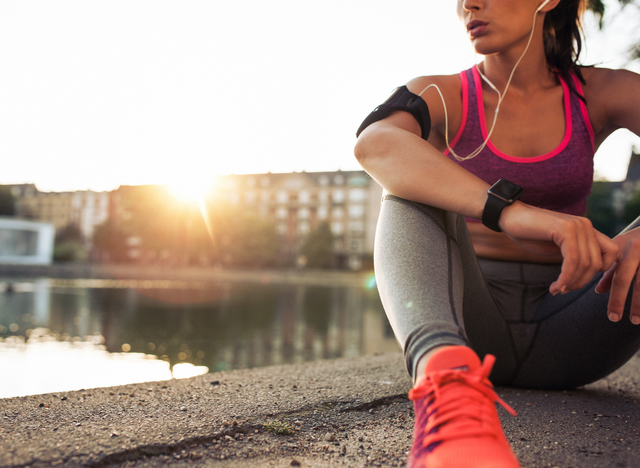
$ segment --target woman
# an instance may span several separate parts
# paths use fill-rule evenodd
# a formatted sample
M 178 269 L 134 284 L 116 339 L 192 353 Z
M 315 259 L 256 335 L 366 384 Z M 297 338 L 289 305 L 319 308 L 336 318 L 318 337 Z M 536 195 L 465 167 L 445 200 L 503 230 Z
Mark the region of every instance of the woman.
M 485 56 L 483 62 L 459 75 L 419 77 L 407 83 L 408 91 L 425 99 L 432 124 L 411 109 L 396 110 L 383 119 L 375 119 L 360 134 L 354 153 L 361 164 L 386 190 L 376 235 L 375 266 L 381 299 L 395 333 L 404 350 L 408 369 L 416 384 L 410 393 L 417 413 L 409 465 L 436 467 L 519 467 L 503 434 L 494 404 L 498 399 L 489 380 L 498 385 L 553 389 L 573 388 L 601 378 L 623 365 L 640 347 L 640 296 L 631 297 L 640 285 L 640 231 L 632 225 L 612 240 L 595 230 L 584 216 L 593 176 L 592 153 L 615 129 L 626 128 L 640 136 L 640 75 L 627 71 L 578 66 L 580 22 L 585 0 L 458 0 L 458 13 L 477 52 Z

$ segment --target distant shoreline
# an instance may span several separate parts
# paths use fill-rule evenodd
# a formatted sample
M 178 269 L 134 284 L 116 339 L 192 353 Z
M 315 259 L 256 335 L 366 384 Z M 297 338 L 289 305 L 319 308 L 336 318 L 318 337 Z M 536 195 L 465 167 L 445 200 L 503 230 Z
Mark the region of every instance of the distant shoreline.
M 74 263 L 61 263 L 49 265 L 0 265 L 0 278 L 5 279 L 36 278 L 83 279 L 144 279 L 148 280 L 163 279 L 194 281 L 231 281 L 267 284 L 300 284 L 334 286 L 363 286 L 367 280 L 372 275 L 372 271 L 363 271 L 357 272 L 324 270 L 256 270 L 220 269 L 201 267 L 166 267 L 151 265 L 106 264 Z

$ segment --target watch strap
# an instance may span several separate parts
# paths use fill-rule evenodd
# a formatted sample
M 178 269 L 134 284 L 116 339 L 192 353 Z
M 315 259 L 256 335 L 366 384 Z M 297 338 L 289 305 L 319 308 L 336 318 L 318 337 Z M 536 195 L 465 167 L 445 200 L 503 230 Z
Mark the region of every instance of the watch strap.
M 488 197 L 482 215 L 482 223 L 491 230 L 498 232 L 502 232 L 499 226 L 499 222 L 500 216 L 504 208 L 510 204 L 488 192 Z

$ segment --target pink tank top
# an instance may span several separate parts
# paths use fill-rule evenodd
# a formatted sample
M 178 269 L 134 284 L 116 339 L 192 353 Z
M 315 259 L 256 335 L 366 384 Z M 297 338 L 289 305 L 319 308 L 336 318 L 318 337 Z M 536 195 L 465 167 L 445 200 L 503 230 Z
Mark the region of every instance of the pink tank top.
M 529 158 L 514 157 L 506 154 L 497 149 L 490 140 L 480 154 L 470 160 L 459 162 L 446 150 L 444 154 L 472 173 L 491 185 L 503 177 L 524 188 L 524 193 L 521 200 L 526 203 L 538 207 L 569 214 L 583 216 L 586 212 L 586 200 L 590 193 L 593 180 L 594 135 L 584 102 L 572 92 L 564 81 L 560 80 L 564 93 L 564 106 L 566 127 L 564 137 L 559 146 L 549 153 Z M 487 133 L 480 74 L 475 66 L 460 73 L 462 84 L 462 124 L 450 145 L 459 156 L 466 156 L 480 146 L 486 138 Z M 572 74 L 573 83 L 576 90 L 583 96 L 582 87 L 577 77 Z

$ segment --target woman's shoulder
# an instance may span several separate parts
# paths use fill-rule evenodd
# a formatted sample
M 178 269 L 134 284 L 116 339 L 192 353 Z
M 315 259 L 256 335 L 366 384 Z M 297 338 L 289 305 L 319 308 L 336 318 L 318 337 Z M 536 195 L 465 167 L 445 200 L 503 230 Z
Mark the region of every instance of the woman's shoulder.
M 442 104 L 442 98 L 446 103 L 450 125 L 457 128 L 460 119 L 462 98 L 461 97 L 461 79 L 459 74 L 452 75 L 439 75 L 423 76 L 415 78 L 407 83 L 407 88 L 412 92 L 419 95 L 424 99 L 428 106 L 431 113 L 433 136 L 444 131 L 445 110 Z
M 602 131 L 605 137 L 617 128 L 627 128 L 637 133 L 635 124 L 640 106 L 640 74 L 629 70 L 592 67 L 582 67 L 581 71 L 585 81 L 584 90 L 584 96 L 589 110 L 589 114 L 596 136 Z
M 437 86 L 444 93 L 445 91 L 454 92 L 460 92 L 461 80 L 459 74 L 454 74 L 452 75 L 433 75 L 417 77 L 409 81 L 406 85 L 410 91 L 416 94 L 420 94 L 424 95 L 427 91 L 427 89 L 433 85 Z
M 586 100 L 589 101 L 589 94 L 597 99 L 597 95 L 622 92 L 629 86 L 637 87 L 640 83 L 640 74 L 624 69 L 615 69 L 600 67 L 590 66 L 588 67 L 581 67 L 580 71 L 584 77 L 585 83 L 584 87 Z

